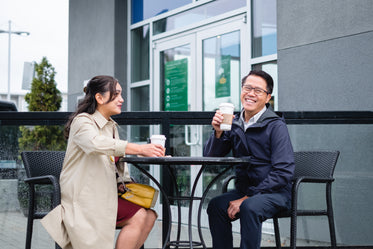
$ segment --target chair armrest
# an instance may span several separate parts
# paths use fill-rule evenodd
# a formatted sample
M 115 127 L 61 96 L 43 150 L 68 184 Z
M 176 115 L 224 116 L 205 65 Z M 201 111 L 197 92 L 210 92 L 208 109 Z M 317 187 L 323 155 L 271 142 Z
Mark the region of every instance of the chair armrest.
M 299 187 L 300 183 L 329 183 L 334 181 L 336 179 L 332 178 L 326 178 L 308 177 L 299 177 L 293 179 L 293 191 L 297 191 Z M 222 192 L 225 193 L 228 191 L 228 186 L 231 180 L 238 178 L 234 175 L 230 176 L 229 176 L 223 181 L 222 188 Z
M 292 194 L 292 208 L 298 209 L 297 208 L 298 191 L 301 184 L 302 183 L 324 183 L 328 185 L 330 185 L 334 180 L 334 178 L 328 178 L 310 177 L 300 177 L 293 179 Z M 292 213 L 294 211 L 293 209 Z
M 34 185 L 37 184 L 49 184 L 53 186 L 54 192 L 53 190 L 54 196 L 54 201 L 53 199 L 54 207 L 58 205 L 60 203 L 61 195 L 60 187 L 58 179 L 55 176 L 51 175 L 45 175 L 47 176 L 42 176 L 26 178 L 23 180 L 30 185 L 30 191 L 35 192 Z
M 47 184 L 58 185 L 59 187 L 59 183 L 58 180 L 55 176 L 51 175 L 45 175 L 47 176 L 42 176 L 26 178 L 23 180 L 27 183 L 32 184 Z
M 228 191 L 228 186 L 231 180 L 233 180 L 237 178 L 235 175 L 231 175 L 233 176 L 229 176 L 223 181 L 222 188 L 222 192 L 225 193 Z
M 298 185 L 303 182 L 308 183 L 325 183 L 332 182 L 336 179 L 332 178 L 328 178 L 312 177 L 300 177 L 293 179 L 293 184 Z
M 298 191 L 299 187 L 301 183 L 330 183 L 334 181 L 334 178 L 327 178 L 309 177 L 300 177 L 293 179 L 293 185 L 292 189 L 293 193 L 293 198 Z

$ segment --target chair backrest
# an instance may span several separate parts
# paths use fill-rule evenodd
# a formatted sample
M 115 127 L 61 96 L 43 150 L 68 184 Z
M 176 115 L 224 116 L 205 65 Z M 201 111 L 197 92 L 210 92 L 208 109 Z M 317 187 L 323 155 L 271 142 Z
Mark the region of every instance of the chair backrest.
M 300 151 L 298 152 L 294 152 L 295 167 L 295 171 L 294 176 L 296 178 L 302 176 L 314 177 L 325 178 L 333 178 L 334 171 L 339 155 L 339 151 Z
M 62 168 L 65 155 L 65 151 L 25 151 L 21 153 L 21 154 L 24 165 L 26 172 L 27 177 L 34 177 L 48 175 L 52 175 L 59 179 Z

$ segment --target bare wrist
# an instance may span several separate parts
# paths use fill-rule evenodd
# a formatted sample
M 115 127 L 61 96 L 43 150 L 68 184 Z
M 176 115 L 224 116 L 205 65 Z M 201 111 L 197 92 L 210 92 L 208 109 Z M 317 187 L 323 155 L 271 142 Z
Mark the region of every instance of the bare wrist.
M 215 129 L 215 136 L 216 138 L 220 138 L 223 133 L 223 131 L 216 131 Z
M 137 144 L 137 153 L 135 154 L 140 155 L 144 154 L 143 153 L 143 149 L 141 145 Z

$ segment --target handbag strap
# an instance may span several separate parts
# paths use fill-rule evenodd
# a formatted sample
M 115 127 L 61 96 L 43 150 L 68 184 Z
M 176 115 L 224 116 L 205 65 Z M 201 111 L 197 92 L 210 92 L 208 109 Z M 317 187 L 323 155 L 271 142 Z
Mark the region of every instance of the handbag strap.
M 114 156 L 110 156 L 110 160 L 115 163 L 114 164 L 115 171 L 124 187 L 125 192 L 126 191 L 130 191 L 130 189 L 126 187 L 126 185 L 123 178 L 119 173 L 116 163 L 115 158 Z M 113 126 L 113 137 L 115 140 L 115 123 Z
M 122 176 L 121 178 L 121 175 L 120 175 L 116 165 L 114 167 L 117 174 L 120 179 L 121 183 L 123 184 L 125 192 L 126 191 L 130 191 L 130 189 L 126 187 L 126 185 Z M 110 156 L 111 160 L 113 160 L 112 157 L 113 156 Z M 115 163 L 115 160 L 114 161 Z

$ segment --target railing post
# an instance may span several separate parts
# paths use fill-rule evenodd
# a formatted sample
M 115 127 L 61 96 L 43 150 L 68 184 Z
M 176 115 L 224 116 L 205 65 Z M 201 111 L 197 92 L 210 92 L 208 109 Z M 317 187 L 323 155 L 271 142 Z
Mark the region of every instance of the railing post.
M 168 196 L 172 196 L 173 194 L 173 185 L 171 181 L 171 176 L 169 171 L 165 168 L 166 166 L 160 168 L 161 172 L 161 184 L 164 188 L 165 191 Z M 162 134 L 166 136 L 166 154 L 170 155 L 171 154 L 170 149 L 170 121 L 169 117 L 166 117 L 167 113 L 163 113 L 162 118 L 161 124 L 161 128 Z M 164 215 L 169 211 L 166 205 L 162 205 L 162 218 L 164 222 L 162 222 L 162 244 L 164 244 L 167 239 L 167 237 L 166 236 L 169 228 L 168 226 L 169 222 L 171 222 L 168 215 Z M 164 204 L 165 202 L 164 197 L 162 197 L 162 200 Z M 165 247 L 169 249 L 169 246 Z

